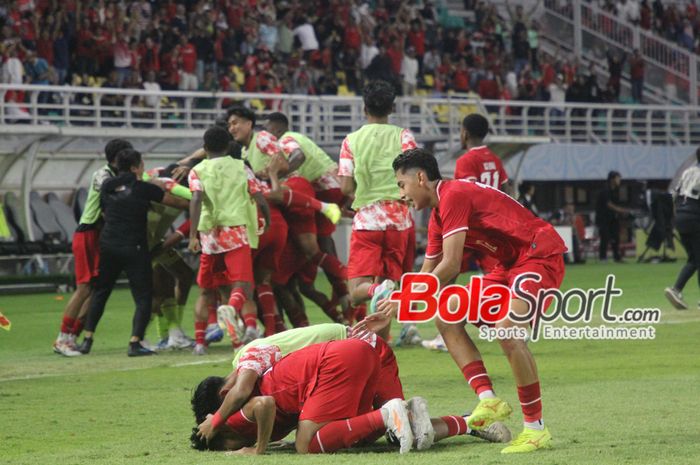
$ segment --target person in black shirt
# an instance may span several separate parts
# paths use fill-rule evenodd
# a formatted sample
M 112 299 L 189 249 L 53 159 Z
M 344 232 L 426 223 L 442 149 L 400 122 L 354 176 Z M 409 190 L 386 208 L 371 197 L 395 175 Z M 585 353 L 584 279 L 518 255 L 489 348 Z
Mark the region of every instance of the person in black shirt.
M 85 338 L 79 350 L 83 353 L 89 353 L 93 342 L 93 336 L 97 325 L 103 313 L 107 301 L 121 272 L 125 270 L 136 306 L 132 326 L 132 332 L 128 352 L 129 356 L 151 355 L 155 353 L 141 345 L 151 315 L 152 295 L 152 272 L 151 257 L 147 244 L 147 213 L 152 202 L 159 202 L 172 207 L 184 209 L 188 208 L 188 202 L 170 195 L 156 185 L 141 181 L 144 169 L 144 165 L 140 153 L 132 149 L 125 149 L 117 155 L 116 164 L 118 171 L 117 175 L 102 184 L 100 201 L 104 218 L 104 224 L 99 241 L 100 252 L 99 275 L 91 302 L 85 329 Z
M 619 219 L 619 215 L 624 214 L 628 214 L 629 210 L 624 208 L 619 205 L 619 189 L 621 182 L 621 176 L 619 172 L 615 171 L 610 171 L 607 180 L 608 185 L 606 189 L 600 192 L 596 205 L 596 224 L 598 228 L 600 240 L 599 251 L 599 257 L 601 261 L 607 260 L 607 253 L 608 243 L 612 248 L 615 262 L 622 262 L 619 246 L 620 224 Z

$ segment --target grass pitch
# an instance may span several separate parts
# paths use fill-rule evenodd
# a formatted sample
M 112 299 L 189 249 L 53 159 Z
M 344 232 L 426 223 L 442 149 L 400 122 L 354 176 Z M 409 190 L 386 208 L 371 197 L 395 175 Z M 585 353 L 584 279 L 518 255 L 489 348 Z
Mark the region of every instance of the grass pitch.
M 74 360 L 60 357 L 51 352 L 66 297 L 46 294 L 0 298 L 0 309 L 13 323 L 12 332 L 0 332 L 0 463 L 25 464 L 101 464 L 106 463 L 151 464 L 256 463 L 283 464 L 348 463 L 375 464 L 391 463 L 558 464 L 692 464 L 700 461 L 700 424 L 696 415 L 700 409 L 698 347 L 700 312 L 695 305 L 700 297 L 695 279 L 688 284 L 685 295 L 691 309 L 684 312 L 673 310 L 663 297 L 663 287 L 672 283 L 681 264 L 637 265 L 590 265 L 569 267 L 563 287 L 602 288 L 606 274 L 614 273 L 625 294 L 612 302 L 616 312 L 633 307 L 662 309 L 661 323 L 657 325 L 655 341 L 540 341 L 531 345 L 540 370 L 545 420 L 555 439 L 554 449 L 521 456 L 501 456 L 501 444 L 488 444 L 470 437 L 451 438 L 435 445 L 430 451 L 400 456 L 382 441 L 369 449 L 326 456 L 297 456 L 289 451 L 274 451 L 263 457 L 230 457 L 220 453 L 191 451 L 188 440 L 194 421 L 188 406 L 192 388 L 204 377 L 213 374 L 225 375 L 230 369 L 231 350 L 223 342 L 212 347 L 208 356 L 195 358 L 186 350 L 140 359 L 128 359 L 126 349 L 132 314 L 131 297 L 126 289 L 115 292 L 100 324 L 92 354 Z M 406 396 L 421 395 L 428 399 L 432 416 L 463 413 L 475 406 L 476 398 L 447 353 L 430 352 L 420 348 L 398 348 L 396 352 Z M 516 435 L 521 429 L 521 412 L 509 367 L 496 342 L 477 341 L 498 393 L 516 408 L 508 424 Z M 320 310 L 309 304 L 311 322 L 326 321 Z M 421 325 L 423 337 L 432 337 L 436 332 L 431 324 Z M 192 322 L 185 327 L 192 333 Z

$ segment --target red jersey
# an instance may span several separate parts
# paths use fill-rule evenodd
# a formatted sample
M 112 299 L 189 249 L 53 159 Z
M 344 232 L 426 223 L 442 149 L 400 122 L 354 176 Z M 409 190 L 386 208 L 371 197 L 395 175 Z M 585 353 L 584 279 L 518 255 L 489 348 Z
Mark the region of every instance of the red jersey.
M 472 181 L 476 181 L 490 186 L 499 189 L 503 183 L 508 182 L 508 176 L 499 157 L 492 152 L 487 146 L 479 146 L 471 149 L 466 152 L 457 160 L 454 175 L 455 179 L 466 179 Z
M 254 442 L 257 438 L 257 423 L 249 419 L 243 414 L 241 409 L 228 418 L 225 423 L 226 427 L 232 430 L 244 439 L 248 439 Z M 276 409 L 274 424 L 270 440 L 277 441 L 284 438 L 297 427 L 298 419 L 298 415 L 294 414 L 290 415 Z M 253 395 L 260 395 L 254 391 Z
M 428 244 L 425 257 L 438 257 L 442 252 L 442 241 L 455 233 L 465 231 L 465 252 L 477 251 L 495 258 L 506 268 L 532 257 L 547 257 L 563 253 L 567 250 L 564 243 L 551 225 L 533 214 L 514 199 L 502 192 L 487 185 L 462 179 L 458 180 L 440 181 L 437 185 L 438 207 L 433 209 L 428 228 Z
M 191 74 L 195 72 L 196 67 L 197 55 L 195 47 L 189 43 L 180 48 L 180 57 L 182 65 L 182 70 L 187 73 Z

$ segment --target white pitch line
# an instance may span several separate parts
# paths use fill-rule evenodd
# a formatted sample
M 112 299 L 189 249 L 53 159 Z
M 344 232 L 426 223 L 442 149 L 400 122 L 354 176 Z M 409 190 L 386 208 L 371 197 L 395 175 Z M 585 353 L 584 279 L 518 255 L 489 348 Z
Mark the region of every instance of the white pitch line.
M 7 378 L 0 378 L 0 383 L 12 381 L 27 380 L 65 376 L 72 376 L 92 374 L 98 374 L 108 372 L 123 372 L 148 369 L 151 368 L 159 368 L 163 367 L 168 368 L 176 368 L 190 366 L 212 364 L 226 362 L 232 360 L 229 358 L 220 358 L 222 359 L 205 360 L 201 360 L 190 362 L 184 362 L 167 365 L 159 365 L 152 367 L 147 366 L 143 367 L 132 367 L 118 368 L 110 370 L 98 371 L 91 371 L 67 373 L 49 373 L 19 376 Z

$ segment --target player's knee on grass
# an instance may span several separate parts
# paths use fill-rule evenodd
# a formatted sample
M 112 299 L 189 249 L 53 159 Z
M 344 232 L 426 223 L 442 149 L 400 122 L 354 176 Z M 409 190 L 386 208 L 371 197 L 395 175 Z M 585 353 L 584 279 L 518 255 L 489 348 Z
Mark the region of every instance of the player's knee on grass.
M 296 433 L 295 447 L 298 454 L 308 454 L 309 446 L 313 437 L 316 433 L 325 423 L 321 424 L 313 422 L 309 420 L 300 420 Z

